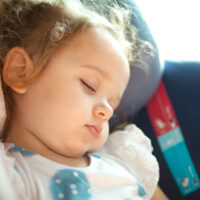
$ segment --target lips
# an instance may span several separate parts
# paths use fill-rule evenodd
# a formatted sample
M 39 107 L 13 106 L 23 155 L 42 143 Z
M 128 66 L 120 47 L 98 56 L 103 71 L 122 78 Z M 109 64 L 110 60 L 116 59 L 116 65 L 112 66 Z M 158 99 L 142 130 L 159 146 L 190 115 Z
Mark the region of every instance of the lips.
M 99 137 L 102 130 L 102 127 L 98 125 L 86 125 L 86 126 L 93 137 L 96 139 Z

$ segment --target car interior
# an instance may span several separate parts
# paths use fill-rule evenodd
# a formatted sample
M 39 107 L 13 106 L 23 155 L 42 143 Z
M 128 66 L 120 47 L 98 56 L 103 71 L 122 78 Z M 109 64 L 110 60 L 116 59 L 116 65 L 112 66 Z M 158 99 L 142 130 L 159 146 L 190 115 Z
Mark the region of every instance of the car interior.
M 154 39 L 154 37 L 138 5 L 132 0 L 121 0 L 119 3 L 125 2 L 129 4 L 134 14 L 132 16 L 132 23 L 138 28 L 140 37 L 144 40 L 149 41 L 153 46 L 155 50 L 155 54 L 152 58 L 146 54 L 142 54 L 142 58 L 144 62 L 136 62 L 131 63 L 131 78 L 127 89 L 120 105 L 110 123 L 111 131 L 118 125 L 125 122 L 134 123 L 143 130 L 146 135 L 151 139 L 154 150 L 153 153 L 156 157 L 159 163 L 160 169 L 160 178 L 159 185 L 170 200 L 198 200 L 200 195 L 200 182 L 199 178 L 200 170 L 199 141 L 200 125 L 199 121 L 200 111 L 200 62 L 193 60 L 173 60 L 161 59 L 158 47 Z

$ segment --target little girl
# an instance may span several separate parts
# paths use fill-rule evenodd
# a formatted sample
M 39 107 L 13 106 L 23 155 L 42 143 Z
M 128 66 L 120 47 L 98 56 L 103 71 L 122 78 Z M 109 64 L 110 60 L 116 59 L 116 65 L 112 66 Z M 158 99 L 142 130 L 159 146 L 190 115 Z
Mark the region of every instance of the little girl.
M 150 142 L 139 129 L 132 125 L 127 126 L 124 131 L 117 131 L 108 138 L 109 131 L 108 122 L 118 105 L 129 80 L 130 71 L 129 67 L 130 55 L 134 52 L 132 58 L 137 57 L 139 50 L 139 43 L 135 32 L 129 35 L 130 42 L 126 36 L 128 24 L 123 20 L 123 12 L 119 10 L 114 12 L 114 8 L 109 10 L 112 15 L 111 20 L 96 13 L 77 0 L 69 1 L 60 0 L 54 1 L 25 0 L 17 1 L 11 0 L 1 2 L 0 21 L 0 53 L 2 85 L 6 109 L 6 119 L 2 131 L 2 141 L 0 145 L 0 199 L 53 200 L 65 199 L 70 200 L 87 200 L 91 199 L 100 200 L 130 200 L 151 199 L 156 187 L 158 179 L 158 168 L 157 161 L 151 153 L 152 149 Z

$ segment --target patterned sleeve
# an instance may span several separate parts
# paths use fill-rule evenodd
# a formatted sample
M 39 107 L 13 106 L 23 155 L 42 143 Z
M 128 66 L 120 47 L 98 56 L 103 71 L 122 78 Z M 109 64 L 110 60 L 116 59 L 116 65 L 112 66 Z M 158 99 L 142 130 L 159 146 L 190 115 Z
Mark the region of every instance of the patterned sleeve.
M 6 155 L 6 153 L 4 145 L 1 141 L 0 144 L 0 187 L 0 199 L 13 200 L 20 200 L 24 199 L 25 195 L 20 195 L 25 191 L 25 187 L 22 180 L 17 171 L 17 166 L 15 162 L 15 159 Z M 20 194 L 19 192 L 20 190 Z
M 159 176 L 159 168 L 158 163 L 155 157 L 152 153 L 153 149 L 149 138 L 145 136 L 143 132 L 133 124 L 125 126 L 124 130 L 119 130 L 112 133 L 109 137 L 107 142 L 101 150 L 102 153 L 106 153 L 120 158 L 122 164 L 142 183 L 146 190 L 147 194 L 146 199 L 151 199 L 152 196 L 156 188 L 158 182 Z

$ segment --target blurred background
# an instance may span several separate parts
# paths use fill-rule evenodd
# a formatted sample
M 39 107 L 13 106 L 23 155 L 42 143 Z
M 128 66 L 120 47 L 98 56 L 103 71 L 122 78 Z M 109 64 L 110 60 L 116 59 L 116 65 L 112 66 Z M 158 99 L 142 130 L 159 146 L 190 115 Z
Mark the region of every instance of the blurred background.
M 149 27 L 158 46 L 160 52 L 161 58 L 165 60 L 182 61 L 200 61 L 200 1 L 198 0 L 135 0 L 135 1 L 141 10 L 144 18 L 146 21 Z

